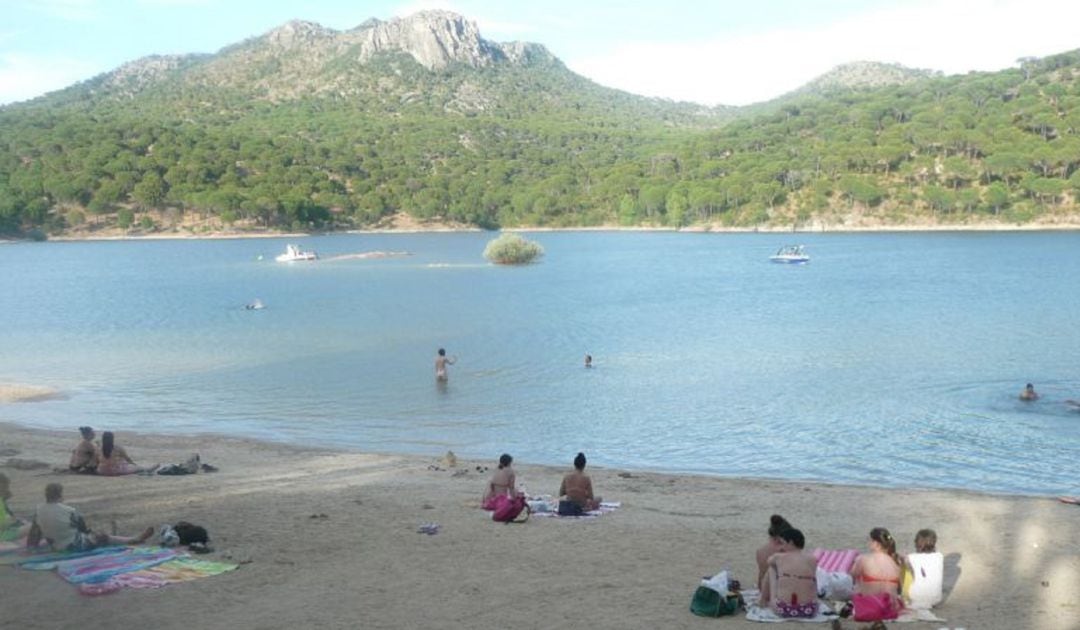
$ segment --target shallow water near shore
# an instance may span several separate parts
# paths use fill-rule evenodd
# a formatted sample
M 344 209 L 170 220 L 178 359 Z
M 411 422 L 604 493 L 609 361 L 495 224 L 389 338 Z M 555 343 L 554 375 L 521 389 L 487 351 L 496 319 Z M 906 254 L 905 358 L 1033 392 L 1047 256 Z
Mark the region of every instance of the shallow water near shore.
M 594 464 L 620 467 L 892 486 L 944 487 L 1031 494 L 1076 493 L 1075 463 L 1080 455 L 1080 417 L 1063 400 L 1080 397 L 1080 291 L 1080 233 L 774 234 L 594 233 L 531 233 L 548 251 L 541 264 L 512 268 L 487 265 L 480 255 L 492 233 L 341 235 L 296 239 L 26 243 L 0 246 L 0 382 L 56 388 L 63 399 L 0 404 L 0 419 L 38 427 L 221 433 L 314 445 L 491 458 L 508 451 L 520 461 L 561 465 L 582 449 Z M 804 243 L 814 260 L 803 266 L 770 265 L 768 258 L 781 244 Z M 320 252 L 324 261 L 288 264 L 272 261 L 288 241 Z M 446 387 L 434 383 L 432 361 L 439 346 L 458 358 Z M 1016 394 L 1031 380 L 1043 398 L 1022 404 Z M 354 257 L 372 251 L 412 253 L 388 258 Z M 584 353 L 593 354 L 595 368 L 583 368 Z M 266 309 L 243 308 L 257 297 Z

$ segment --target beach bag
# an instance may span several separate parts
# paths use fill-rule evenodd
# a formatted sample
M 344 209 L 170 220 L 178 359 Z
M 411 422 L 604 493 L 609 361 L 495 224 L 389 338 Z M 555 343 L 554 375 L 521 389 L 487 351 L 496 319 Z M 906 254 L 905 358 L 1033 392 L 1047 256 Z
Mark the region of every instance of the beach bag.
M 173 528 L 179 539 L 179 544 L 184 545 L 189 545 L 193 543 L 200 543 L 204 544 L 209 542 L 208 534 L 206 528 L 182 521 L 175 524 Z
M 505 495 L 500 495 L 495 498 L 495 504 L 492 518 L 494 521 L 506 523 L 517 522 L 525 522 L 529 518 L 530 511 L 523 493 L 518 493 L 512 497 Z M 523 519 L 517 520 L 521 513 L 526 514 Z
M 898 616 L 900 608 L 894 597 L 887 593 L 878 593 L 873 595 L 857 594 L 852 595 L 853 613 L 853 619 L 857 622 L 882 621 L 895 620 Z
M 854 591 L 853 579 L 850 574 L 845 572 L 829 571 L 823 569 L 819 566 L 816 571 L 816 575 L 817 591 L 819 598 L 830 600 L 846 601 L 850 599 Z
M 696 615 L 706 617 L 717 617 L 733 615 L 738 611 L 740 606 L 739 595 L 735 594 L 723 594 L 706 586 L 699 586 L 694 593 L 690 605 L 690 611 Z

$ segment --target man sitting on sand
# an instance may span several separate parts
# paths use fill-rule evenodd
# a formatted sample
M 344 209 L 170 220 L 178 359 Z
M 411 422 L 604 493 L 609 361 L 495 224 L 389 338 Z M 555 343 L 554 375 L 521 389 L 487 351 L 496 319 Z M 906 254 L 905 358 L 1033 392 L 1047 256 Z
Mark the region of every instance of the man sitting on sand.
M 789 528 L 778 534 L 783 543 L 783 550 L 771 556 L 768 560 L 767 579 L 761 592 L 761 603 L 766 603 L 779 616 L 785 618 L 814 618 L 818 613 L 816 576 L 817 562 L 814 556 L 804 551 L 805 540 L 801 530 Z
M 1032 383 L 1027 383 L 1025 388 L 1019 396 L 1020 400 L 1025 401 L 1033 401 L 1037 400 L 1039 396 L 1035 391 Z
M 82 439 L 73 451 L 69 463 L 69 471 L 77 473 L 92 474 L 96 472 L 96 448 L 93 442 L 95 435 L 94 430 L 88 426 L 83 426 L 79 428 Z
M 58 483 L 49 483 L 45 489 L 46 503 L 37 506 L 32 527 L 27 540 L 28 546 L 35 546 L 42 537 L 48 542 L 54 551 L 86 551 L 108 545 L 137 544 L 143 543 L 153 535 L 155 528 L 149 527 L 138 537 L 111 536 L 107 534 L 94 532 L 88 528 L 83 517 L 76 509 L 61 502 L 63 493 L 62 485 Z

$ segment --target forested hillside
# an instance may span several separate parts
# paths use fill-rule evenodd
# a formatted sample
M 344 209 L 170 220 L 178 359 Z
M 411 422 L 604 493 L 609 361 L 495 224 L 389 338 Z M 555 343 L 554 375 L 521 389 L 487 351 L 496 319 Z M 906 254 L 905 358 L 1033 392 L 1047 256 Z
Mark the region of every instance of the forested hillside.
M 0 108 L 0 234 L 59 233 L 96 224 L 148 231 L 173 229 L 192 216 L 238 228 L 331 229 L 370 226 L 393 212 L 481 226 L 682 225 L 776 226 L 820 222 L 834 225 L 871 219 L 880 223 L 1001 221 L 1022 222 L 1073 212 L 1080 160 L 1080 52 L 1024 62 L 1019 69 L 951 77 L 904 73 L 891 66 L 901 85 L 853 88 L 833 82 L 753 108 L 712 108 L 639 97 L 598 86 L 572 73 L 540 45 L 488 43 L 460 16 L 435 12 L 389 22 L 372 21 L 344 33 L 297 21 L 211 55 L 148 58 L 34 101 Z M 420 38 L 411 19 L 424 22 Z

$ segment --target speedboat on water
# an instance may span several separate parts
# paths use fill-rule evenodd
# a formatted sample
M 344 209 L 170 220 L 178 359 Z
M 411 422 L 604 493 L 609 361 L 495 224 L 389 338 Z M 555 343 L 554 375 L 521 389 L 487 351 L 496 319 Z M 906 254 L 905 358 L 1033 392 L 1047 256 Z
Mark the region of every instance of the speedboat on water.
M 769 256 L 771 261 L 777 263 L 800 264 L 809 263 L 810 257 L 806 254 L 802 245 L 790 245 L 780 248 L 773 256 Z
M 276 256 L 275 260 L 279 262 L 312 261 L 319 259 L 317 253 L 312 251 L 306 251 L 300 250 L 298 246 L 290 244 L 286 246 L 286 253 Z

